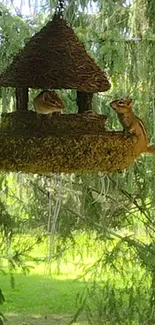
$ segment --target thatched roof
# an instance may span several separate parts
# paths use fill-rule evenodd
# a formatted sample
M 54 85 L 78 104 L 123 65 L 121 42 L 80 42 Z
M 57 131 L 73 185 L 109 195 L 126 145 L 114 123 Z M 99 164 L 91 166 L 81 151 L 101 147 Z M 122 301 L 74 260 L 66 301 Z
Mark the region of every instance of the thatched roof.
M 46 89 L 45 88 L 59 89 L 63 88 L 70 89 L 72 88 L 82 92 L 92 92 L 105 91 L 110 88 L 110 84 L 106 75 L 105 72 L 101 71 L 92 58 L 87 53 L 84 46 L 75 34 L 71 27 L 69 27 L 64 19 L 55 16 L 52 21 L 51 21 L 30 39 L 22 50 L 14 58 L 12 63 L 0 76 L 0 85 L 14 87 L 25 87 Z

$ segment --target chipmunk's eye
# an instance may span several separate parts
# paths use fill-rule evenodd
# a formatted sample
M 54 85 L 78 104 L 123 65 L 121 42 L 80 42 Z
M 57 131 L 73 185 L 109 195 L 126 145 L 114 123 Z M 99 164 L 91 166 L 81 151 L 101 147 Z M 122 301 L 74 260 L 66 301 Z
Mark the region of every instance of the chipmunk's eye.
M 49 93 L 45 93 L 44 96 L 44 100 L 45 102 L 49 102 L 51 99 L 51 95 Z

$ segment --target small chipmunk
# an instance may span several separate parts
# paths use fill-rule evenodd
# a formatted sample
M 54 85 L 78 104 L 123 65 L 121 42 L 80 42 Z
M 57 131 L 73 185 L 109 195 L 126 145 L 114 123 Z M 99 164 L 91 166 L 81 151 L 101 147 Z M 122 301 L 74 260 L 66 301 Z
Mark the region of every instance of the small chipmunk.
M 43 90 L 45 91 L 41 91 L 34 99 L 33 102 L 35 110 L 38 114 L 51 114 L 55 112 L 61 112 L 61 111 L 64 107 L 64 106 L 63 102 L 59 96 L 55 91 L 51 90 Z
M 134 134 L 141 139 L 142 148 L 142 152 L 151 153 L 155 153 L 155 145 L 153 145 L 149 146 L 149 142 L 146 130 L 144 124 L 141 119 L 137 117 L 134 113 L 132 109 L 132 99 L 119 99 L 121 100 L 116 100 L 111 102 L 110 104 L 112 107 L 116 112 L 118 116 L 118 118 L 124 129 L 124 131 L 126 131 L 132 134 Z

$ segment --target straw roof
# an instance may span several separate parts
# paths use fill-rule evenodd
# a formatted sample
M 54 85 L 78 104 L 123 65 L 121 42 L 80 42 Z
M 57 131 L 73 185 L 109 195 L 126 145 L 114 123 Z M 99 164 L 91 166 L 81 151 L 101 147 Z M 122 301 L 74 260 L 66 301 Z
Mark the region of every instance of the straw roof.
M 58 16 L 54 16 L 53 20 L 51 21 L 30 39 L 25 46 L 13 59 L 11 64 L 0 76 L 0 85 L 14 87 L 25 87 L 47 89 L 47 88 L 58 89 L 64 88 L 69 89 L 76 89 L 82 92 L 94 92 L 105 91 L 110 88 L 110 84 L 105 72 L 101 71 L 92 58 L 87 53 L 84 46 L 75 34 L 71 27 L 68 26 L 66 21 Z

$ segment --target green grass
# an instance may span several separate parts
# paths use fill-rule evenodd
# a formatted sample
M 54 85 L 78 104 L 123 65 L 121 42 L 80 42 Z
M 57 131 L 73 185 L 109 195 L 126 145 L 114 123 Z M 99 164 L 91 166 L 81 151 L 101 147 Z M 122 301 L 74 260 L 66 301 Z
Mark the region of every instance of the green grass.
M 9 275 L 0 274 L 0 286 L 6 299 L 5 303 L 1 308 L 2 312 L 8 317 L 8 325 L 11 324 L 21 325 L 22 323 L 30 325 L 52 325 L 68 325 L 70 320 L 76 312 L 83 304 L 83 299 L 87 296 L 85 308 L 88 312 L 88 307 L 91 314 L 91 320 L 93 325 L 103 324 L 114 325 L 122 324 L 127 325 L 141 325 L 146 322 L 150 308 L 151 279 L 146 271 L 134 257 L 133 251 L 126 250 L 126 245 L 113 260 L 109 260 L 111 264 L 104 261 L 108 251 L 110 255 L 111 246 L 97 245 L 92 246 L 92 239 L 90 240 L 91 248 L 89 252 L 86 251 L 86 245 L 82 241 L 80 248 L 74 255 L 72 251 L 67 250 L 62 259 L 51 264 L 51 276 L 47 276 L 48 272 L 48 265 L 43 263 L 34 264 L 30 258 L 28 264 L 33 267 L 30 273 L 26 275 L 21 274 L 20 269 L 15 274 L 15 288 L 12 290 Z M 78 319 L 76 325 L 87 325 L 85 309 Z M 80 279 L 76 279 L 83 274 L 86 267 L 91 267 L 96 260 L 98 260 L 96 267 Z M 38 246 L 33 253 L 36 258 L 40 252 L 45 256 L 45 248 L 42 253 Z M 1 262 L 1 267 L 7 271 L 7 266 L 6 261 Z M 115 247 L 115 242 L 111 242 L 113 246 Z M 78 253 L 82 251 L 82 256 Z
M 5 296 L 6 301 L 1 309 L 8 319 L 8 324 L 21 324 L 21 322 L 27 322 L 23 324 L 42 324 L 42 322 L 46 317 L 46 325 L 51 324 L 68 324 L 72 316 L 76 311 L 76 296 L 80 291 L 82 292 L 85 286 L 85 282 L 80 281 L 76 280 L 63 280 L 53 279 L 49 277 L 45 277 L 41 275 L 29 275 L 15 274 L 15 278 L 16 284 L 14 289 L 11 288 L 10 280 L 9 276 L 0 276 L 0 285 Z M 74 323 L 81 325 L 88 324 L 85 322 Z
M 3 306 L 3 312 L 19 312 L 26 313 L 30 315 L 37 314 L 45 315 L 49 313 L 58 314 L 68 314 L 76 312 L 76 307 L 75 302 L 77 293 L 83 290 L 85 283 L 80 281 L 74 280 L 59 280 L 45 277 L 37 275 L 29 275 L 25 276 L 21 274 L 16 274 L 15 277 L 16 282 L 15 289 L 10 288 L 10 282 L 8 276 L 1 278 L 1 287 L 4 294 L 6 298 L 6 302 Z
M 25 276 L 21 274 L 15 274 L 15 280 L 16 282 L 15 289 L 11 288 L 9 276 L 0 276 L 0 285 L 7 301 L 5 303 L 2 307 L 2 311 L 9 319 L 9 324 L 21 324 L 21 322 L 25 322 L 29 324 L 43 324 L 41 323 L 46 317 L 46 325 L 54 324 L 64 325 L 68 323 L 79 307 L 76 304 L 77 298 L 80 294 L 82 295 L 85 288 L 87 287 L 89 294 L 88 301 L 91 311 L 97 316 L 93 316 L 93 325 L 100 324 L 130 324 L 134 325 L 141 324 L 138 317 L 142 318 L 147 309 L 148 299 L 147 294 L 144 292 L 145 284 L 138 288 L 138 292 L 135 286 L 135 292 L 132 292 L 132 288 L 120 288 L 119 282 L 107 281 L 102 287 L 100 283 L 94 287 L 92 282 L 69 279 L 65 280 L 60 278 L 61 276 L 53 278 L 35 274 Z M 85 321 L 86 317 L 83 313 L 75 324 L 84 325 L 89 323 Z M 98 323 L 96 319 L 104 320 L 104 318 L 110 320 L 106 323 Z M 141 315 L 138 316 L 138 310 L 140 311 Z M 118 323 L 114 320 L 119 320 Z M 128 318 L 129 322 L 126 322 Z M 110 321 L 112 319 L 115 321 Z

